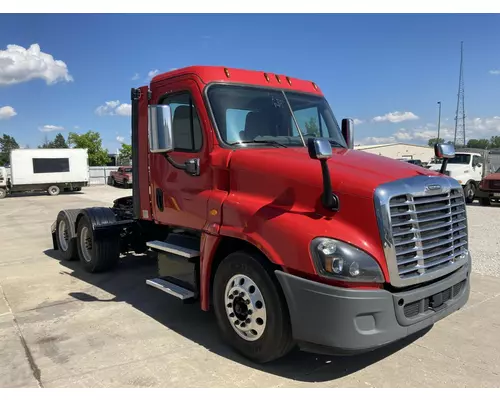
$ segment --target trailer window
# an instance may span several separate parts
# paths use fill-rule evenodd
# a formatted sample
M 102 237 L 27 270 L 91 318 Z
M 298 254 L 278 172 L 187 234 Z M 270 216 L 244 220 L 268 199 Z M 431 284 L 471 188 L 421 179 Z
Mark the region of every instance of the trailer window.
M 69 166 L 69 158 L 33 158 L 33 173 L 37 174 L 40 173 L 55 173 L 68 172 L 70 171 Z
M 192 96 L 188 93 L 181 93 L 179 94 L 169 95 L 160 103 L 167 104 L 171 107 L 172 119 L 172 125 L 175 148 L 176 151 L 183 151 L 190 152 L 199 151 L 202 146 L 202 131 L 201 126 L 196 108 L 193 103 Z

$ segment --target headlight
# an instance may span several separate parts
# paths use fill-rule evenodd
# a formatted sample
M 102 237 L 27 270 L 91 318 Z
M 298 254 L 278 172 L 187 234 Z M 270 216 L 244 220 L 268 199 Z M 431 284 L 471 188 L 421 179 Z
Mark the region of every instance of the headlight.
M 347 281 L 372 282 L 384 282 L 384 278 L 380 267 L 375 259 L 363 251 L 342 241 L 322 237 L 314 239 L 311 243 L 311 253 L 314 263 L 316 269 L 320 275 L 329 278 Z

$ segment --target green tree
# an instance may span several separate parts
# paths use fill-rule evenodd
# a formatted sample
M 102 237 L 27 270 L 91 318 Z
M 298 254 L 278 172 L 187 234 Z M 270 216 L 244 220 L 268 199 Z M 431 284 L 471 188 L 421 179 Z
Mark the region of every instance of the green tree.
M 487 139 L 470 139 L 467 143 L 467 147 L 471 148 L 486 149 L 490 146 L 490 141 Z
M 437 143 L 443 144 L 445 141 L 444 139 L 440 138 L 439 139 L 435 138 L 432 138 L 428 140 L 428 146 L 433 147 Z
M 132 146 L 128 144 L 122 143 L 121 149 L 119 151 L 119 156 L 120 160 L 126 163 L 129 163 L 132 157 Z
M 17 142 L 14 137 L 11 136 L 6 134 L 2 134 L 4 135 L 0 138 L 0 166 L 2 166 L 10 162 L 10 151 L 14 149 L 18 149 L 19 147 L 18 143 Z
M 73 132 L 69 133 L 68 138 L 68 144 L 74 148 L 83 148 L 88 150 L 89 164 L 91 166 L 97 166 L 106 165 L 110 160 L 107 149 L 102 148 L 102 140 L 99 133 L 93 131 L 89 131 L 84 134 L 78 134 Z
M 490 140 L 490 148 L 500 148 L 500 136 L 492 136 Z
M 67 148 L 69 147 L 64 137 L 61 133 L 58 133 L 54 139 L 53 141 L 49 141 L 47 137 L 46 136 L 43 144 L 38 146 L 38 148 Z
M 315 117 L 312 117 L 309 119 L 310 120 L 305 122 L 306 134 L 309 135 L 319 136 L 319 129 Z

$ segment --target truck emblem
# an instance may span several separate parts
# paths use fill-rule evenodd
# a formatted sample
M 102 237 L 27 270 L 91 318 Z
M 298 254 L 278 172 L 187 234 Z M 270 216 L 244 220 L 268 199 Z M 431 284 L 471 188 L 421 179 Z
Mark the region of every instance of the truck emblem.
M 427 191 L 432 191 L 441 189 L 441 185 L 437 184 L 429 184 L 431 185 L 427 185 L 425 189 Z

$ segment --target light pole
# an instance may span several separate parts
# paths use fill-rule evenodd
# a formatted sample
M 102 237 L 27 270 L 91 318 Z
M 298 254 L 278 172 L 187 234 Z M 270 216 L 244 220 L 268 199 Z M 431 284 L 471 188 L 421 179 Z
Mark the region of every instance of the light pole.
M 438 142 L 439 144 L 440 132 L 440 126 L 441 110 L 441 101 L 438 101 L 437 103 L 439 106 L 438 122 L 437 135 Z

